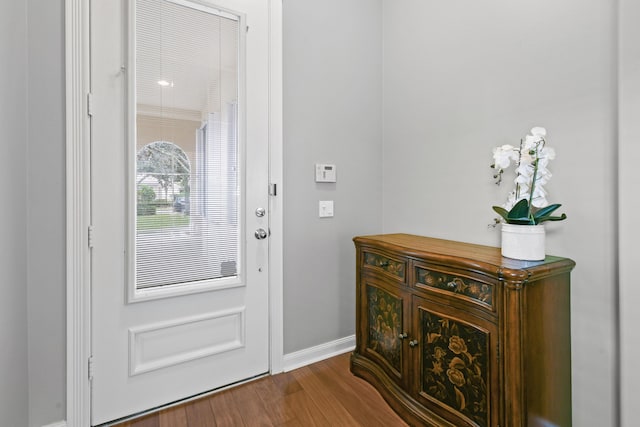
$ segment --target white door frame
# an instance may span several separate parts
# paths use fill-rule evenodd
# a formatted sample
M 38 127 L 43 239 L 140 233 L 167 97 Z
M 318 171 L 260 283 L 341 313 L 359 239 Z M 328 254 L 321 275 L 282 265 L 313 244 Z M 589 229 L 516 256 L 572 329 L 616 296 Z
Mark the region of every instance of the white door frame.
M 89 68 L 89 0 L 65 0 L 65 56 L 66 92 L 66 331 L 67 335 L 66 356 L 66 427 L 85 427 L 90 425 L 90 389 L 88 360 L 91 352 L 90 269 L 89 231 L 90 221 L 89 118 L 88 114 Z M 283 371 L 283 208 L 282 185 L 283 170 L 282 105 L 282 0 L 269 0 L 270 19 L 269 26 L 269 89 L 270 101 L 269 124 L 269 182 L 276 187 L 277 195 L 270 197 L 269 287 L 270 347 L 270 373 L 275 374 Z

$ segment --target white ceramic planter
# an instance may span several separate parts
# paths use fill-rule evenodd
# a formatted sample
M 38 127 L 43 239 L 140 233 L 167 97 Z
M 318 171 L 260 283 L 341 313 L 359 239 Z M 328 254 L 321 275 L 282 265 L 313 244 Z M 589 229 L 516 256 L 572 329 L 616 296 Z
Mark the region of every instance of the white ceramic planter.
M 536 261 L 545 259 L 545 230 L 544 225 L 519 225 L 502 223 L 502 247 L 501 254 L 505 257 L 521 260 Z

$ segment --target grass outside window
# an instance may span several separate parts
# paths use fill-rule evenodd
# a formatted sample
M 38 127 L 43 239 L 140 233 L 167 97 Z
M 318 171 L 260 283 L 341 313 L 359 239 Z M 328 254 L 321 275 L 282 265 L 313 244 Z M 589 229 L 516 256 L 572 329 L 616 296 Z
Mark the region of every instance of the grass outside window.
M 141 215 L 137 216 L 136 230 L 154 230 L 167 228 L 184 227 L 190 225 L 190 217 L 181 213 L 160 213 L 162 214 L 150 215 Z

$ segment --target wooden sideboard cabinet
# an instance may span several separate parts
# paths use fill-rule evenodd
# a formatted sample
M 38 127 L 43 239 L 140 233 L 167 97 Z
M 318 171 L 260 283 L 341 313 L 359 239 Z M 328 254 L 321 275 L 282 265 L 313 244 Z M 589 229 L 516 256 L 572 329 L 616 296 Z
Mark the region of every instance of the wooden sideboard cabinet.
M 571 423 L 570 272 L 576 263 L 569 259 L 549 256 L 543 261 L 529 262 L 503 258 L 497 248 L 403 234 L 354 237 L 357 255 L 356 347 L 351 358 L 351 371 L 373 385 L 397 413 L 412 426 L 569 427 Z

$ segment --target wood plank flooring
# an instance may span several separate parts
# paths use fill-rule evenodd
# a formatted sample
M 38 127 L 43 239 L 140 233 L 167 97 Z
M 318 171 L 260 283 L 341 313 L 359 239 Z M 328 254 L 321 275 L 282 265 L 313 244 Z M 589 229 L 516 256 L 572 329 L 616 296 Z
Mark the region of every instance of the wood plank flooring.
M 392 410 L 372 386 L 349 373 L 349 354 L 347 353 L 290 372 L 264 378 L 193 401 L 119 424 L 114 427 L 246 427 L 261 426 L 312 427 L 316 426 L 357 427 L 394 427 L 408 426 Z

